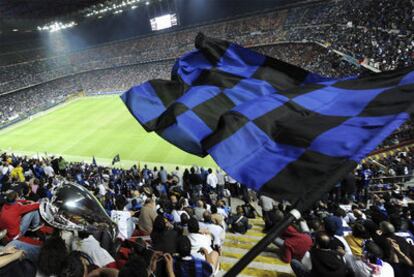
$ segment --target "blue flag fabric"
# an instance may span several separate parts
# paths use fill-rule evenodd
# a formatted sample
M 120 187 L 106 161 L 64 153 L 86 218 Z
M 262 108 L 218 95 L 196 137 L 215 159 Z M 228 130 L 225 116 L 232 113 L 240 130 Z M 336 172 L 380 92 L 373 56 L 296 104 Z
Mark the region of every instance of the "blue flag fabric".
M 196 39 L 196 50 L 184 55 L 177 60 L 173 68 L 171 81 L 159 80 L 152 80 L 132 88 L 121 97 L 131 112 L 147 131 L 155 131 L 166 140 L 180 148 L 190 153 L 201 156 L 207 155 L 201 144 L 202 139 L 208 136 L 215 130 L 220 116 L 238 105 L 262 96 L 273 94 L 278 91 L 289 89 L 306 83 L 330 80 L 297 67 L 252 51 L 233 43 L 206 37 L 200 33 Z
M 196 50 L 179 58 L 173 68 L 171 81 L 153 80 L 133 88 L 121 96 L 131 112 L 147 131 L 155 131 L 164 138 L 187 152 L 202 156 L 210 154 L 220 167 L 236 180 L 275 198 L 296 201 L 302 209 L 306 208 L 342 178 L 391 133 L 410 117 L 414 106 L 414 67 L 373 75 L 362 78 L 350 77 L 336 80 L 326 78 L 244 48 L 235 44 L 198 35 L 196 39 Z

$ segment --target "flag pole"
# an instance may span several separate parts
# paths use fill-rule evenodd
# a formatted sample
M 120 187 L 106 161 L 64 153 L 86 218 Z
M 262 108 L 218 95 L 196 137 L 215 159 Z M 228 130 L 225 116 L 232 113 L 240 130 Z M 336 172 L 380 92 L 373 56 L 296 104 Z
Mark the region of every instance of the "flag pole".
M 223 276 L 226 277 L 235 277 L 254 259 L 262 252 L 266 249 L 266 247 L 274 241 L 294 220 L 298 220 L 301 216 L 301 213 L 296 209 L 292 209 L 283 219 L 280 224 L 273 227 L 265 237 L 264 237 L 252 248 Z

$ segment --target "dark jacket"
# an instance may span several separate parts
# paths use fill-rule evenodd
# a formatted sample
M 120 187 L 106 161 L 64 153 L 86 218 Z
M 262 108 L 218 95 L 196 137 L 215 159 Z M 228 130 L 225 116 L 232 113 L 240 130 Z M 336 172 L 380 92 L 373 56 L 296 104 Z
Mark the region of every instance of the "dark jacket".
M 161 232 L 157 232 L 153 231 L 150 236 L 151 236 L 152 245 L 154 250 L 164 252 L 171 253 L 176 253 L 177 251 L 177 242 L 178 234 L 176 230 L 166 230 L 168 231 Z
M 347 271 L 346 266 L 339 254 L 335 251 L 315 248 L 312 248 L 310 252 L 311 259 L 312 265 L 311 276 L 320 277 L 329 277 L 333 276 L 338 277 L 344 277 L 347 275 Z
M 229 221 L 229 225 L 231 225 L 231 228 L 232 232 L 244 234 L 248 231 L 247 230 L 251 228 L 251 225 L 249 225 L 248 220 L 248 218 L 242 215 L 234 215 L 230 217 Z

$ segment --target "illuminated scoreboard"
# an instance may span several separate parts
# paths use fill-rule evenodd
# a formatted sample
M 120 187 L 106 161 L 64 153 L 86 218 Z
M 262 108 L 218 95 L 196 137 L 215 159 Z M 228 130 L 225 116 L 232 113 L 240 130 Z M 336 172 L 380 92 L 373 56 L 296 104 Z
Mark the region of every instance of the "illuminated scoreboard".
M 177 16 L 174 12 L 173 14 L 167 14 L 151 18 L 150 21 L 152 31 L 156 31 L 165 29 L 170 28 L 174 26 L 178 25 Z

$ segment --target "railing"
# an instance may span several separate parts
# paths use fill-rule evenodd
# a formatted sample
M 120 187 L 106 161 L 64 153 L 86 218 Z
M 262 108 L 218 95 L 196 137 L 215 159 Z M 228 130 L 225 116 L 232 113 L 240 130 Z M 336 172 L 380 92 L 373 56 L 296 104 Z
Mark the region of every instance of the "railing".
M 369 184 L 370 186 L 384 184 L 388 184 L 405 183 L 411 180 L 414 176 L 413 174 L 410 174 L 406 175 L 390 176 L 386 176 L 371 178 Z

